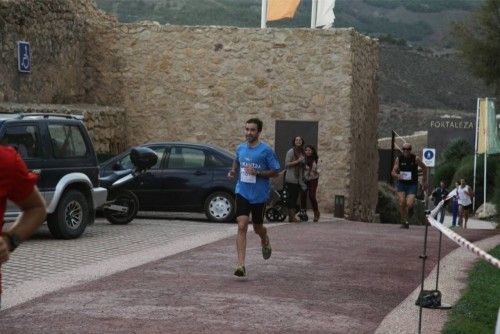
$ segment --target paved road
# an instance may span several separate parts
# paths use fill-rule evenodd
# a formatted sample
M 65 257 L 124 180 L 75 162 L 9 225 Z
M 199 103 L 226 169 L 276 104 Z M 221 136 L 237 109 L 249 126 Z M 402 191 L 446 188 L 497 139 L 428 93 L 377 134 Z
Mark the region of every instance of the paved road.
M 235 258 L 233 236 L 179 253 L 163 252 L 159 259 L 124 271 L 117 270 L 114 274 L 55 291 L 1 312 L 0 332 L 13 333 L 234 333 L 372 333 L 385 316 L 419 285 L 421 263 L 418 257 L 422 247 L 423 227 L 413 227 L 407 231 L 393 225 L 367 224 L 339 220 L 315 224 L 289 224 L 272 227 L 270 233 L 274 251 L 270 261 L 262 260 L 258 239 L 253 233 L 249 235 L 247 262 L 248 278 L 236 279 L 232 274 Z M 435 262 L 437 232 L 431 232 L 429 239 L 428 273 Z M 498 233 L 498 231 L 469 230 L 459 232 L 472 241 Z M 125 260 L 132 262 L 139 252 L 105 260 L 107 266 L 121 266 Z M 453 242 L 444 241 L 443 255 L 457 247 Z M 212 224 L 193 222 L 193 227 L 207 228 L 208 233 L 212 231 Z M 232 226 L 213 225 L 229 235 Z M 137 223 L 137 227 L 150 228 L 146 220 Z M 94 271 L 100 267 L 87 267 L 84 272 Z M 183 242 L 189 242 L 190 238 L 183 238 Z
M 29 241 L 25 243 L 12 254 L 11 260 L 2 266 L 2 277 L 4 292 L 1 303 L 3 309 L 16 305 L 39 295 L 65 287 L 91 280 L 189 249 L 235 234 L 236 226 L 232 224 L 210 223 L 204 219 L 188 220 L 186 215 L 168 215 L 172 220 L 164 220 L 165 215 L 155 215 L 149 219 L 137 219 L 128 225 L 112 225 L 103 219 L 97 219 L 96 223 L 88 228 L 80 238 L 72 240 L 54 240 L 45 224 Z

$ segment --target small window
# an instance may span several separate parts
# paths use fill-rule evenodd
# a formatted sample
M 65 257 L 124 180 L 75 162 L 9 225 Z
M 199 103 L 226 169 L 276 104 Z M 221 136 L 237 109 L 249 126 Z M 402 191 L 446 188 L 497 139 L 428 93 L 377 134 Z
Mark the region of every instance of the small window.
M 173 169 L 192 169 L 201 168 L 205 167 L 205 161 L 206 159 L 205 154 L 202 150 L 185 147 L 176 147 L 171 150 L 168 161 L 168 168 Z
M 79 127 L 75 125 L 55 124 L 51 124 L 48 128 L 51 139 L 54 157 L 57 158 L 73 158 L 84 157 L 87 153 L 87 147 Z
M 37 138 L 38 138 L 38 128 L 34 125 L 19 125 L 17 126 L 11 126 L 7 127 L 6 132 L 4 136 L 1 140 L 2 144 L 8 145 L 14 147 L 16 149 L 23 159 L 30 159 L 37 158 L 41 157 L 41 153 Z

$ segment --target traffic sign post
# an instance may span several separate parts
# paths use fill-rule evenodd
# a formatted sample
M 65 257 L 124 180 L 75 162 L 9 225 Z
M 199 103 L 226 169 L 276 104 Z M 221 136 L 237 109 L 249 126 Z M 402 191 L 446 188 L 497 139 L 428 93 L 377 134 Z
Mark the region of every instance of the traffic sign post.
M 436 156 L 434 148 L 424 148 L 422 152 L 422 160 L 424 164 L 428 167 L 434 167 L 435 165 L 435 156 Z
M 435 148 L 423 148 L 422 153 L 422 161 L 427 167 L 427 189 L 429 189 L 431 184 L 430 180 L 431 174 L 431 173 L 430 169 L 435 166 L 435 159 L 436 155 L 435 152 Z M 428 207 L 428 202 L 426 198 L 426 207 Z

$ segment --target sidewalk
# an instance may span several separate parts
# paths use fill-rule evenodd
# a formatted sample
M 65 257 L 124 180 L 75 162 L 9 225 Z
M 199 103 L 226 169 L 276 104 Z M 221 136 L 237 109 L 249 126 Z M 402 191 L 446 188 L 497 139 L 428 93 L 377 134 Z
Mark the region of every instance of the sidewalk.
M 247 264 L 248 277 L 240 279 L 233 276 L 235 257 L 234 236 L 186 251 L 90 282 L 63 289 L 0 312 L 0 332 L 11 333 L 254 333 L 373 333 L 383 319 L 419 285 L 421 265 L 419 257 L 422 249 L 424 226 L 412 226 L 408 231 L 396 225 L 350 222 L 340 219 L 323 219 L 321 223 L 268 225 L 274 253 L 269 261 L 263 260 L 258 238 L 250 229 L 247 246 Z M 438 233 L 433 230 L 429 232 L 428 244 L 430 251 L 426 271 L 426 276 L 436 264 L 436 256 L 431 252 L 437 248 Z M 468 240 L 474 241 L 500 234 L 498 230 L 459 230 Z M 452 242 L 446 239 L 443 243 L 443 256 L 458 247 Z
M 486 220 L 482 220 L 472 217 L 471 216 L 468 220 L 467 225 L 467 229 L 495 229 L 497 225 L 496 224 L 495 222 Z M 448 227 L 451 227 L 452 223 L 452 216 L 448 213 L 446 213 L 445 218 L 443 224 Z M 458 223 L 458 217 L 457 219 L 457 225 Z

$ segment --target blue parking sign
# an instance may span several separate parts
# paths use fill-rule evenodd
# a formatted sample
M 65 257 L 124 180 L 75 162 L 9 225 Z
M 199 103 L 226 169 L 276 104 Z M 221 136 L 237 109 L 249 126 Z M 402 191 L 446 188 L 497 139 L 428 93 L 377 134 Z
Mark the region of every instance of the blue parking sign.
M 31 71 L 31 56 L 30 43 L 25 41 L 18 41 L 17 43 L 18 55 L 18 71 L 22 73 L 30 73 Z

